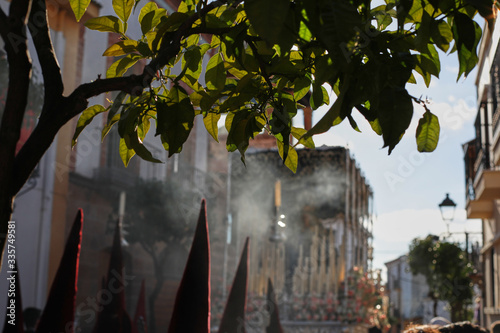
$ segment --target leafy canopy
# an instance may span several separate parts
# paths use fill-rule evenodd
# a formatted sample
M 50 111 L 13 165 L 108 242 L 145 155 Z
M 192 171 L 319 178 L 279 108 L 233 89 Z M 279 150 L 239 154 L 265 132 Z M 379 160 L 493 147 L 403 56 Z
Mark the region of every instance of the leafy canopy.
M 227 115 L 225 123 L 228 133 L 226 144 L 228 151 L 240 151 L 243 160 L 250 139 L 263 131 L 275 136 L 281 157 L 290 169 L 295 170 L 297 166 L 296 152 L 290 141 L 291 135 L 307 147 L 314 147 L 311 136 L 325 132 L 346 119 L 355 130 L 359 130 L 352 116 L 353 111 L 361 113 L 377 134 L 381 135 L 390 154 L 407 130 L 414 111 L 414 102 L 422 104 L 425 108 L 416 133 L 417 146 L 420 152 L 434 151 L 439 139 L 439 122 L 421 100 L 409 94 L 405 85 L 417 82 L 414 75 L 420 75 L 428 87 L 432 76 L 438 77 L 440 72 L 439 49 L 446 53 L 456 53 L 459 61 L 458 78 L 469 74 L 478 61 L 477 48 L 483 31 L 473 18 L 478 13 L 492 23 L 494 19 L 494 0 L 388 0 L 376 7 L 368 0 L 236 0 L 216 1 L 182 0 L 176 12 L 168 13 L 151 1 L 136 9 L 139 1 L 112 1 L 115 14 L 91 19 L 84 23 L 88 29 L 117 33 L 122 39 L 104 51 L 103 55 L 118 58 L 106 72 L 108 78 L 124 76 L 133 65 L 144 59 L 151 61 L 146 69 L 151 77 L 151 84 L 134 94 L 121 93 L 109 108 L 91 107 L 83 112 L 74 139 L 93 118 L 102 111 L 109 111 L 107 125 L 102 133 L 103 139 L 113 125 L 117 125 L 120 136 L 120 154 L 126 166 L 135 154 L 148 161 L 159 162 L 142 143 L 153 119 L 156 133 L 170 155 L 180 152 L 192 129 L 195 117 L 202 117 L 207 130 L 217 141 L 217 123 L 223 114 Z M 336 94 L 336 100 L 320 121 L 309 131 L 292 126 L 292 119 L 306 103 L 315 109 L 330 102 L 329 90 Z M 127 22 L 133 10 L 140 10 L 138 17 L 143 36 L 136 40 L 127 36 Z M 84 0 L 69 0 L 78 19 L 82 17 Z M 173 72 L 173 66 L 180 63 L 181 72 Z
M 429 287 L 430 297 L 435 300 L 443 300 L 449 302 L 451 309 L 452 321 L 467 320 L 465 313 L 468 305 L 472 304 L 473 290 L 473 285 L 471 276 L 474 272 L 474 268 L 469 261 L 463 250 L 456 244 L 444 241 L 439 241 L 438 237 L 430 235 L 423 239 L 414 239 L 410 245 L 409 258 L 409 265 L 413 274 L 423 274 Z

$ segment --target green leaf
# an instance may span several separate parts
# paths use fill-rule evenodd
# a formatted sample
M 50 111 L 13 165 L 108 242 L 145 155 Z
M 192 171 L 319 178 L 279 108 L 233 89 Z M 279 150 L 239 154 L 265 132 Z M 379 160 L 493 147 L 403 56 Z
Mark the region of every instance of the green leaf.
M 380 92 L 378 109 L 379 121 L 380 126 L 383 132 L 384 147 L 389 147 L 389 154 L 390 154 L 401 138 L 410 124 L 413 113 L 413 106 L 411 97 L 407 93 L 406 89 L 397 87 L 386 87 Z
M 240 152 L 243 162 L 245 152 L 249 145 L 249 139 L 260 133 L 265 125 L 265 120 L 262 115 L 247 109 L 243 109 L 233 113 L 229 113 L 226 119 L 226 127 L 228 130 L 228 134 L 226 142 L 226 147 L 229 152 L 237 150 Z
M 190 48 L 188 47 L 196 46 L 199 44 L 200 40 L 200 35 L 198 34 L 193 34 L 186 38 L 185 41 L 185 48 Z M 203 45 L 207 45 L 209 44 L 205 44 Z
M 156 135 L 161 135 L 162 143 L 167 151 L 168 149 L 169 157 L 182 150 L 182 146 L 187 139 L 193 127 L 194 122 L 195 112 L 189 98 L 183 89 L 177 86 L 173 86 L 166 100 L 159 100 L 156 105 L 157 107 L 157 124 Z
M 132 149 L 138 156 L 147 161 L 157 163 L 162 163 L 162 161 L 153 157 L 150 151 L 143 145 L 141 141 L 139 141 L 138 135 L 137 131 L 133 133 L 125 136 L 124 139 L 125 143 L 129 149 Z M 128 153 L 127 156 L 128 158 Z M 123 161 L 123 156 L 122 159 Z
M 350 84 L 346 83 L 342 87 L 340 93 L 338 97 L 330 108 L 324 116 L 303 136 L 304 139 L 310 137 L 314 135 L 323 133 L 329 130 L 333 126 L 339 124 L 342 120 L 341 114 L 342 104 L 347 91 Z
M 218 122 L 221 116 L 221 114 L 217 113 L 212 113 L 208 112 L 206 116 L 203 119 L 204 124 L 209 134 L 213 137 L 216 142 L 219 142 L 218 137 Z
M 346 45 L 352 42 L 359 37 L 359 31 L 363 31 L 365 27 L 363 19 L 356 6 L 350 1 L 320 1 L 319 12 L 315 15 L 308 10 L 309 21 L 308 25 L 314 35 L 318 40 L 326 45 L 330 55 L 334 55 L 346 47 Z M 336 58 L 341 62 L 334 64 L 337 66 L 348 61 L 347 57 L 342 56 Z M 311 6 L 314 6 L 314 1 L 311 1 Z M 313 28 L 316 23 L 317 27 Z M 312 21 L 318 21 L 315 23 Z
M 141 106 L 136 106 L 132 105 L 132 106 L 123 109 L 118 123 L 118 132 L 122 139 L 125 135 L 130 134 L 136 131 L 139 116 L 142 111 Z
M 430 14 L 425 11 L 423 11 L 421 19 L 419 23 L 419 27 L 417 31 L 417 34 L 414 40 L 417 49 L 419 50 L 424 48 L 425 49 L 430 40 L 431 36 L 431 31 L 433 19 L 432 19 Z
M 347 117 L 352 128 L 356 131 L 361 133 L 361 131 L 358 126 L 353 117 L 349 114 L 348 113 Z
M 272 44 L 279 44 L 281 31 L 284 29 L 290 5 L 290 0 L 247 0 L 245 3 L 245 10 L 248 18 L 252 26 L 258 34 L 260 36 Z
M 118 17 L 125 23 L 127 22 L 130 15 L 135 2 L 134 0 L 113 0 L 112 3 L 113 8 Z
M 189 14 L 195 10 L 195 2 L 192 0 L 184 0 L 180 2 L 180 3 L 177 10 L 181 13 L 187 13 Z
M 128 94 L 126 92 L 122 91 L 120 91 L 120 92 L 114 99 L 109 112 L 108 115 L 107 122 L 109 123 L 122 106 L 123 105 L 123 101 Z
M 301 144 L 308 148 L 313 149 L 315 148 L 315 144 L 312 138 L 313 137 L 304 138 L 306 137 L 304 137 L 307 132 L 308 131 L 303 128 L 292 127 L 291 132 L 292 136 L 297 139 L 299 144 Z
M 425 49 L 423 49 L 421 55 L 414 55 L 415 62 L 415 70 L 420 74 L 421 74 L 427 87 L 429 86 L 431 79 L 430 75 L 434 75 L 435 77 L 439 78 L 440 68 L 440 62 L 439 55 L 435 48 L 433 44 L 427 44 Z
M 234 112 L 229 112 L 226 117 L 225 122 L 225 127 L 228 133 L 230 132 L 232 125 L 232 123 L 234 119 L 236 113 Z
M 278 147 L 278 151 L 281 158 L 283 158 L 284 154 L 286 159 L 284 162 L 285 166 L 286 166 L 294 173 L 296 173 L 298 164 L 298 155 L 296 151 L 293 147 L 289 146 L 288 145 L 288 150 L 285 155 L 284 152 L 285 147 L 284 143 L 279 140 L 276 140 Z
M 195 89 L 202 71 L 202 63 L 204 54 L 208 48 L 208 44 L 204 44 L 203 47 L 199 46 L 194 46 L 189 48 L 184 54 L 182 61 L 182 67 L 183 69 L 181 73 L 176 79 L 177 80 L 183 77 L 186 79 L 182 80 L 189 85 L 193 89 Z
M 457 79 L 458 81 L 463 73 L 466 77 L 469 74 L 478 62 L 477 49 L 482 33 L 480 26 L 467 15 L 459 12 L 457 12 L 454 17 L 454 21 L 452 27 L 453 34 L 456 42 L 456 47 L 458 52 L 459 66 L 459 71 Z
M 144 140 L 151 126 L 151 117 L 147 116 L 143 117 L 142 118 L 142 123 L 140 123 L 137 127 L 137 136 L 141 144 Z
M 398 31 L 402 31 L 405 23 L 405 20 L 410 12 L 414 3 L 419 3 L 419 1 L 407 0 L 399 0 L 398 2 L 397 13 L 398 27 Z
M 305 41 L 308 42 L 312 39 L 312 33 L 304 22 L 305 21 L 300 21 L 299 30 L 299 32 L 298 33 L 300 38 Z
M 159 36 L 163 36 L 163 33 L 177 30 L 189 17 L 190 16 L 185 13 L 177 12 L 173 12 L 170 16 L 166 17 L 163 18 L 157 28 L 159 31 Z
M 428 111 L 426 111 L 423 116 L 419 121 L 417 129 L 416 134 L 417 147 L 419 152 L 431 152 L 435 150 L 439 141 L 440 127 L 438 117 Z
M 382 129 L 379 122 L 378 118 L 377 118 L 374 120 L 369 122 L 372 129 L 377 135 L 381 136 L 383 134 Z
M 385 5 L 381 5 L 371 10 L 371 14 L 375 19 L 377 22 L 377 29 L 381 31 L 385 29 L 391 24 L 393 20 L 389 11 L 386 11 L 386 7 Z
M 129 149 L 124 138 L 120 138 L 119 147 L 119 153 L 121 158 L 123 162 L 125 167 L 127 167 L 131 158 L 135 155 L 135 151 L 133 149 Z
M 123 55 L 136 52 L 139 52 L 139 41 L 131 40 L 125 40 L 116 43 L 110 46 L 103 54 L 103 56 L 112 56 L 114 57 Z
M 415 55 L 416 62 L 415 65 L 415 71 L 421 75 L 422 76 L 427 87 L 429 87 L 431 80 L 431 74 L 425 70 L 426 66 L 424 63 L 422 66 L 422 62 L 427 63 L 429 62 L 427 58 L 423 57 L 420 55 Z
M 139 23 L 141 23 L 144 18 L 145 15 L 154 11 L 159 8 L 155 2 L 148 2 L 141 8 L 138 18 Z
M 69 0 L 70 4 L 77 21 L 79 22 L 85 13 L 87 8 L 92 0 Z
M 106 110 L 103 106 L 99 105 L 93 105 L 82 112 L 78 120 L 75 132 L 72 141 L 72 148 L 77 143 L 77 139 L 80 134 L 87 125 L 91 123 L 95 116 L 101 113 L 106 111 Z
M 318 86 L 317 84 L 313 86 L 313 90 L 312 97 L 310 100 L 310 104 L 312 109 L 315 110 L 319 107 L 324 104 L 329 104 L 329 98 L 327 90 L 322 86 Z
M 103 32 L 112 32 L 120 34 L 123 34 L 124 32 L 123 24 L 117 17 L 108 15 L 110 16 L 104 16 L 100 17 L 92 18 L 86 21 L 84 25 L 91 30 L 95 30 Z
M 136 54 L 130 54 L 114 62 L 108 69 L 106 73 L 106 77 L 109 78 L 116 77 L 120 77 L 124 75 L 127 70 L 139 61 L 139 60 L 144 58 L 143 56 Z
M 157 5 L 153 2 L 148 2 L 141 10 L 138 19 L 141 26 L 141 30 L 144 35 L 150 31 L 158 25 L 161 21 L 161 17 L 166 17 L 167 13 L 164 8 L 158 9 Z
M 339 66 L 334 65 L 331 57 L 327 55 L 322 56 L 317 58 L 315 62 L 314 77 L 315 75 L 315 85 L 321 84 L 320 85 L 328 81 L 335 82 L 339 72 L 340 72 Z
M 119 114 L 115 114 L 112 118 L 108 120 L 107 124 L 105 125 L 101 133 L 101 141 L 104 141 L 104 139 L 107 135 L 115 123 L 117 123 L 120 119 L 121 115 L 118 113 Z
M 210 59 L 207 65 L 205 76 L 206 85 L 208 89 L 213 90 L 221 90 L 224 88 L 226 79 L 226 72 L 224 66 L 224 62 L 220 53 L 217 53 Z
M 450 26 L 444 19 L 438 22 L 434 22 L 436 26 L 431 29 L 431 37 L 436 46 L 445 52 L 449 51 L 450 44 L 453 39 L 453 34 Z

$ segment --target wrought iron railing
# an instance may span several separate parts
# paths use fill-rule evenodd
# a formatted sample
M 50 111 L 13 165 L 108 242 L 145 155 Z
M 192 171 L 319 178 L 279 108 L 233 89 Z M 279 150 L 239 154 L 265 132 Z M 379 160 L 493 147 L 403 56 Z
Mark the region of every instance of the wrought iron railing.
M 481 144 L 478 139 L 476 139 L 469 142 L 464 145 L 464 152 L 465 174 L 466 193 L 466 197 L 467 201 L 473 200 L 476 198 L 475 194 L 474 183 L 484 170 L 488 170 L 491 169 L 491 165 L 489 151 L 489 146 Z
M 500 106 L 497 106 L 493 113 L 492 118 L 492 123 L 493 133 L 497 133 L 498 127 L 500 124 Z

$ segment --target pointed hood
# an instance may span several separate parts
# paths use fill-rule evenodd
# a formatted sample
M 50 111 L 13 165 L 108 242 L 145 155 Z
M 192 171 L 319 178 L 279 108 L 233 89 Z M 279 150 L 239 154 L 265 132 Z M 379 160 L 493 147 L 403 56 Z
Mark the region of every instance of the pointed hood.
M 125 298 L 125 290 L 126 284 L 123 271 L 123 258 L 121 244 L 121 233 L 119 220 L 117 222 L 114 233 L 113 244 L 111 250 L 107 275 L 103 289 L 100 293 L 110 295 L 111 299 L 103 304 L 103 308 L 97 317 L 93 332 L 96 333 L 106 332 L 127 333 L 131 333 L 131 319 L 126 311 Z
M 177 294 L 168 333 L 185 333 L 189 332 L 204 333 L 210 333 L 210 251 L 208 229 L 206 213 L 206 201 L 202 200 L 199 218 L 195 232 L 194 238 L 185 269 Z
M 224 313 L 219 328 L 219 333 L 231 333 L 236 332 L 245 333 L 245 316 L 248 273 L 249 247 L 249 239 L 247 236 L 240 260 L 228 298 L 224 311 Z
M 52 284 L 46 305 L 40 318 L 36 331 L 37 333 L 56 332 L 62 332 L 73 333 L 74 329 L 73 325 L 74 321 L 79 259 L 81 245 L 83 221 L 83 211 L 79 209 L 70 232 L 60 264 Z

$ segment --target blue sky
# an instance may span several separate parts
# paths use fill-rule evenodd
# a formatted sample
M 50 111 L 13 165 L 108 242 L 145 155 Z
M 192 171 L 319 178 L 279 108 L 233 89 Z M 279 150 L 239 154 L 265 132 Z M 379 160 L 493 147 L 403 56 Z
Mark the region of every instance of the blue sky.
M 455 233 L 448 239 L 463 242 L 464 238 L 463 231 L 481 231 L 481 220 L 465 220 L 465 186 L 462 144 L 474 138 L 473 124 L 476 114 L 476 90 L 474 84 L 476 71 L 471 72 L 466 79 L 462 77 L 457 83 L 458 64 L 456 54 L 442 55 L 440 79 L 433 79 L 428 89 L 421 79 L 416 85 L 409 84 L 407 88 L 412 96 L 428 98 L 432 101 L 428 108 L 439 117 L 441 128 L 439 145 L 433 153 L 419 153 L 416 148 L 415 133 L 417 124 L 424 111 L 421 106 L 415 105 L 413 120 L 403 139 L 389 156 L 381 138 L 376 135 L 362 116 L 353 112 L 362 133 L 355 132 L 346 121 L 322 135 L 315 137 L 316 146 L 327 145 L 347 145 L 373 189 L 375 214 L 374 231 L 374 268 L 385 269 L 384 263 L 393 260 L 407 252 L 410 241 L 416 237 L 424 237 L 430 233 L 440 235 L 446 233 L 446 226 L 441 217 L 438 206 L 448 192 L 457 205 L 455 219 L 450 225 L 450 232 Z M 317 121 L 328 108 L 324 107 L 313 112 L 313 121 Z M 473 241 L 480 240 L 478 235 L 471 236 Z

